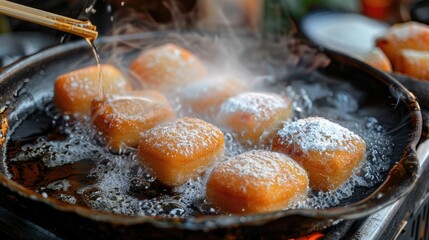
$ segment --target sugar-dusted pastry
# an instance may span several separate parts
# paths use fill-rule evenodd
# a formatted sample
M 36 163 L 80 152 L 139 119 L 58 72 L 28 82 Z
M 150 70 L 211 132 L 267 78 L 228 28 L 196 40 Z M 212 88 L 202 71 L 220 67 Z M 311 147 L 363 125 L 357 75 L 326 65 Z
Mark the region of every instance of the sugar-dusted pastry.
M 158 125 L 167 121 L 171 121 L 175 118 L 175 114 L 167 100 L 162 94 L 156 91 L 148 90 L 130 92 L 126 97 L 116 97 L 110 100 L 93 100 L 92 105 L 91 114 L 94 125 L 100 131 L 108 138 L 110 148 L 114 151 L 119 151 L 125 147 L 137 147 L 143 132 Z
M 203 62 L 197 57 L 187 50 L 173 44 L 167 44 L 150 49 L 144 50 L 130 65 L 130 71 L 141 80 L 146 87 L 167 90 L 175 89 L 178 87 L 183 86 L 199 79 L 204 78 L 207 74 L 207 70 Z
M 392 71 L 392 67 L 390 61 L 384 53 L 380 48 L 375 48 L 375 49 L 368 53 L 362 56 L 362 60 L 375 68 L 376 68 L 383 71 L 390 72 Z
M 97 66 L 91 66 L 80 69 L 61 75 L 56 79 L 54 89 L 54 102 L 57 107 L 61 109 L 64 114 L 74 114 L 85 115 L 90 113 L 91 102 L 94 98 L 99 97 L 101 92 L 99 76 L 99 71 Z M 133 90 L 131 86 L 126 80 L 120 71 L 116 67 L 109 65 L 105 65 L 101 65 L 103 80 L 103 93 L 108 97 L 118 94 L 123 94 L 128 91 Z
M 398 61 L 399 51 L 402 49 L 408 49 L 429 51 L 429 26 L 421 23 L 413 22 L 402 23 L 394 24 L 385 35 L 376 40 L 376 46 L 381 48 L 390 60 L 392 64 L 394 69 L 396 69 L 396 65 Z
M 418 79 L 429 80 L 429 51 L 420 51 L 408 49 L 403 49 L 399 51 L 398 62 L 397 60 L 395 71 L 405 74 Z
M 286 154 L 299 163 L 308 173 L 311 187 L 320 190 L 327 191 L 336 189 L 346 181 L 352 174 L 354 169 L 363 161 L 366 150 L 366 145 L 363 139 L 349 130 L 337 124 L 323 118 L 317 117 L 309 117 L 311 118 L 302 119 L 292 122 L 285 122 L 283 128 L 275 135 L 272 145 L 272 150 Z
M 182 184 L 203 172 L 212 164 L 223 156 L 224 152 L 224 135 L 216 126 L 196 118 L 182 118 L 172 122 L 158 126 L 149 130 L 144 133 L 138 148 L 138 156 L 142 163 L 152 169 L 156 178 L 166 185 L 175 186 Z
M 220 76 L 222 77 L 207 78 L 201 81 L 197 81 L 183 88 L 180 95 L 181 101 L 184 108 L 189 110 L 193 113 L 197 115 L 206 115 L 214 113 L 218 111 L 219 107 L 223 101 L 242 92 L 246 90 L 247 88 L 244 82 L 237 79 L 237 78 L 225 76 Z
M 292 115 L 292 105 L 290 100 L 286 97 L 270 93 L 263 93 L 247 92 L 228 99 L 222 103 L 217 118 L 217 122 L 226 129 L 235 133 L 239 142 L 244 145 L 253 145 L 259 143 L 263 143 L 272 137 L 273 134 L 282 126 L 282 122 L 288 120 Z
M 306 171 L 301 166 L 286 155 L 279 153 L 260 150 L 253 150 L 230 158 L 226 161 L 216 164 L 208 179 L 207 186 L 207 198 L 210 203 L 224 212 L 231 213 L 252 213 L 273 211 L 283 209 L 288 207 L 307 196 L 307 192 L 309 181 Z

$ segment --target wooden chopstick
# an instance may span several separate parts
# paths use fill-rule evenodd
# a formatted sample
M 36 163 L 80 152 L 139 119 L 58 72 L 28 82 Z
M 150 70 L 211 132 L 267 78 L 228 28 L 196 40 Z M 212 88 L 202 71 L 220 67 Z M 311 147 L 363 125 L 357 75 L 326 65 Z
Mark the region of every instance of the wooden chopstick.
M 0 14 L 20 19 L 26 21 L 35 23 L 41 25 L 77 35 L 88 39 L 93 40 L 97 38 L 98 34 L 96 30 L 96 26 L 92 25 L 89 21 L 82 21 L 71 18 L 66 17 L 48 12 L 11 2 L 3 0 L 0 0 Z

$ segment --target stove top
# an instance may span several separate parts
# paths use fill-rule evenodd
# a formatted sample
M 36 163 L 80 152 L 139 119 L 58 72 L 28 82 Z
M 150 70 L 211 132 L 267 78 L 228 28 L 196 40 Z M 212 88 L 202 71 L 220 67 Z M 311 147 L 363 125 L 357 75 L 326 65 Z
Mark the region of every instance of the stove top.
M 418 181 L 410 193 L 393 204 L 385 208 L 361 221 L 360 226 L 355 232 L 346 234 L 345 239 L 357 240 L 363 239 L 367 240 L 390 239 L 410 239 L 421 240 L 428 239 L 429 235 L 428 221 L 429 199 L 429 170 L 429 140 L 426 140 L 418 146 L 417 153 L 418 157 L 421 161 L 420 165 L 422 170 L 421 174 Z

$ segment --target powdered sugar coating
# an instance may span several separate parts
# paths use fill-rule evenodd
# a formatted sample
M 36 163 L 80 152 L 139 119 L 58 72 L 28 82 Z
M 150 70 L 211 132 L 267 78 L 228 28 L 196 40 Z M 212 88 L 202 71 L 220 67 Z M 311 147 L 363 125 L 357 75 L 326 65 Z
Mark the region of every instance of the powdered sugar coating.
M 224 141 L 223 133 L 215 126 L 197 118 L 182 118 L 172 122 L 158 126 L 143 133 L 143 138 L 142 140 L 146 146 L 151 146 L 156 149 L 163 149 L 166 155 L 173 157 L 176 156 L 180 156 L 189 157 L 201 152 L 205 149 L 217 146 Z
M 71 93 L 70 94 L 71 99 L 73 99 L 77 96 L 81 96 L 81 92 L 85 92 L 88 96 L 92 96 L 98 93 L 98 83 L 92 79 L 86 78 L 88 77 L 82 78 L 80 78 L 78 74 L 74 72 L 74 74 L 69 75 L 70 83 L 69 85 L 66 85 L 65 90 Z
M 263 184 L 268 186 L 272 184 L 281 185 L 292 185 L 298 183 L 298 178 L 307 177 L 306 171 L 290 158 L 284 154 L 261 150 L 253 150 L 236 156 L 229 159 L 229 161 L 223 162 L 216 166 L 214 170 L 212 170 L 226 176 L 231 175 L 235 175 L 243 179 L 248 179 L 247 183 L 255 185 Z M 290 174 L 284 174 L 286 167 L 291 169 Z
M 188 100 L 200 100 L 209 97 L 216 97 L 221 94 L 222 94 L 230 88 L 234 88 L 230 90 L 231 93 L 238 92 L 245 88 L 244 83 L 238 80 L 233 77 L 223 76 L 218 76 L 218 77 L 203 79 L 185 87 L 183 91 L 182 97 Z
M 193 81 L 203 77 L 207 74 L 206 66 L 195 56 L 190 52 L 174 44 L 166 44 L 161 46 L 144 51 L 136 58 L 130 66 L 131 71 L 137 74 L 144 82 L 159 85 L 165 87 L 173 88 Z
M 180 100 L 184 110 L 189 112 L 191 114 L 210 121 L 217 113 L 221 104 L 227 99 L 240 93 L 245 91 L 247 87 L 244 82 L 230 76 L 227 75 L 223 76 L 219 76 L 206 78 L 200 81 L 196 81 L 183 88 L 180 93 Z
M 218 81 L 213 81 L 205 80 L 203 81 L 199 81 L 194 84 L 190 85 L 183 89 L 186 94 L 186 96 L 184 93 L 184 97 L 187 98 L 191 100 L 198 100 L 208 95 L 216 94 L 217 93 L 225 90 L 224 80 Z
M 184 68 L 196 62 L 196 58 L 192 56 L 186 59 L 183 55 L 183 50 L 171 44 L 167 44 L 169 45 L 162 46 L 158 48 L 152 49 L 148 51 L 148 54 L 153 54 L 153 61 L 147 62 L 145 65 L 146 68 L 155 68 L 164 61 L 172 61 L 176 63 L 178 68 L 169 67 L 165 70 L 168 72 L 174 72 L 181 75 L 184 74 L 183 71 L 180 71 L 181 68 Z
M 100 90 L 99 89 L 100 82 L 98 78 L 98 68 L 92 66 L 84 68 L 63 75 L 58 78 L 65 78 L 64 90 L 68 93 L 71 99 L 86 97 L 91 97 L 98 96 Z M 117 69 L 112 66 L 108 65 L 101 65 L 102 70 L 104 79 L 106 79 L 103 83 L 103 91 L 106 93 L 120 93 L 130 89 L 130 87 L 125 79 L 122 75 Z
M 256 121 L 261 121 L 265 120 L 270 119 L 277 110 L 289 108 L 290 103 L 286 101 L 283 97 L 277 94 L 265 93 L 247 92 L 228 99 L 222 104 L 220 109 L 219 116 L 220 119 L 224 118 L 229 115 L 239 112 L 252 114 L 255 118 Z
M 173 112 L 170 105 L 167 100 L 162 94 L 155 91 L 145 90 L 130 93 L 131 96 L 124 96 L 114 97 L 108 104 L 112 107 L 111 117 L 120 119 L 140 121 L 144 121 L 148 119 L 152 119 L 157 116 L 166 112 Z M 168 115 L 174 115 L 173 113 Z
M 278 131 L 278 135 L 281 139 L 280 142 L 298 145 L 302 150 L 305 153 L 312 151 L 322 152 L 330 150 L 334 150 L 357 151 L 356 146 L 352 143 L 355 141 L 363 142 L 362 138 L 355 134 L 350 130 L 328 120 L 320 117 L 309 117 L 311 118 L 302 119 L 292 122 L 286 122 L 281 130 Z
M 175 118 L 175 113 L 167 102 L 162 103 L 160 102 L 156 103 L 156 102 L 151 103 L 139 98 L 131 99 L 108 102 L 101 102 L 93 104 L 95 111 L 93 114 L 93 118 L 96 126 L 98 125 L 106 125 L 109 129 L 114 128 L 125 128 L 122 130 L 127 131 L 130 129 L 140 129 L 140 131 L 146 130 L 156 124 L 171 120 Z M 102 124 L 98 121 L 104 122 Z

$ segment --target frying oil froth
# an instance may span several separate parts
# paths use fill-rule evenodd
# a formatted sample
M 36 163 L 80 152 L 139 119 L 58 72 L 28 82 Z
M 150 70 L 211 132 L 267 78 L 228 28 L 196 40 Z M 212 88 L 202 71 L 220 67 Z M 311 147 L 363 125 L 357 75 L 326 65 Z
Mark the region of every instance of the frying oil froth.
M 176 188 L 169 188 L 157 182 L 151 172 L 140 165 L 134 149 L 127 149 L 123 155 L 112 154 L 105 146 L 106 141 L 101 134 L 94 130 L 88 118 L 82 121 L 73 121 L 67 118 L 61 122 L 62 117 L 49 103 L 47 109 L 36 114 L 45 115 L 51 119 L 55 119 L 57 132 L 61 132 L 61 137 L 50 139 L 47 135 L 38 137 L 32 142 L 19 148 L 19 152 L 11 158 L 11 165 L 18 165 L 38 158 L 49 171 L 70 165 L 82 166 L 81 162 L 90 159 L 91 164 L 82 179 L 92 179 L 76 187 L 74 183 L 67 178 L 59 179 L 46 183 L 27 186 L 37 191 L 59 199 L 70 204 L 78 204 L 88 206 L 98 210 L 130 215 L 184 217 L 199 214 L 210 214 L 217 213 L 205 200 L 205 183 L 207 174 L 197 179 L 188 182 Z M 293 99 L 295 116 L 303 117 L 314 116 L 319 116 L 327 118 L 349 129 L 364 139 L 367 145 L 366 161 L 358 168 L 354 172 L 353 176 L 342 185 L 338 190 L 330 192 L 311 192 L 309 198 L 298 203 L 296 207 L 313 208 L 325 208 L 338 205 L 342 200 L 351 197 L 356 187 L 370 187 L 382 181 L 383 175 L 389 168 L 389 160 L 393 145 L 390 138 L 375 117 L 359 117 L 352 113 L 344 113 L 344 105 L 356 103 L 356 99 L 350 97 L 346 99 L 335 97 L 338 93 L 322 86 L 317 89 L 318 93 L 310 96 L 308 92 L 315 89 L 306 89 L 305 86 L 268 89 L 282 95 L 286 95 Z M 228 157 L 250 150 L 238 144 L 232 133 L 225 132 L 226 153 L 224 160 Z M 325 99 L 327 103 L 320 105 L 320 99 Z M 14 177 L 19 180 L 19 175 Z M 302 81 L 297 78 L 296 82 Z

